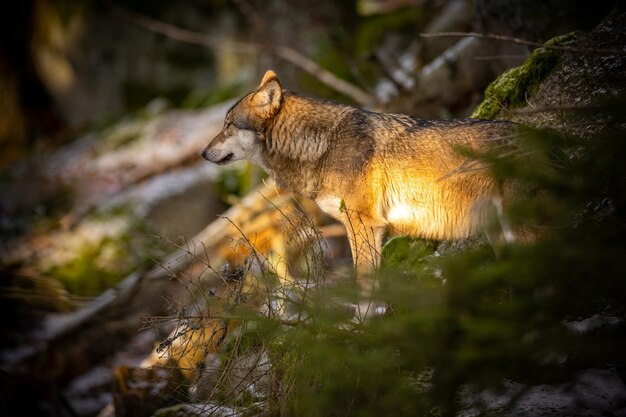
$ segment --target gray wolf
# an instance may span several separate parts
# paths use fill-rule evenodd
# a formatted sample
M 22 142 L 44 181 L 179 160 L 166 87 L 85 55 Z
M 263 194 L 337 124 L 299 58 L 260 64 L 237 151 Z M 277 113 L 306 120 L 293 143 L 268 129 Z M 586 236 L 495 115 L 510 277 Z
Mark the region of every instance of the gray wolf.
M 323 100 L 305 97 L 284 89 L 274 71 L 267 71 L 257 89 L 243 97 L 227 112 L 222 131 L 203 149 L 202 156 L 209 161 L 218 164 L 244 159 L 263 166 L 275 179 L 280 186 L 315 200 L 322 210 L 339 220 L 346 227 L 360 286 L 367 292 L 372 285 L 362 275 L 379 265 L 382 240 L 385 231 L 439 240 L 464 238 L 484 229 L 502 209 L 503 187 L 491 177 L 486 169 L 463 169 L 469 159 L 459 153 L 459 148 L 481 151 L 512 135 L 515 124 L 506 121 L 466 120 L 426 120 L 407 115 L 379 113 Z M 505 238 L 511 238 L 506 229 Z

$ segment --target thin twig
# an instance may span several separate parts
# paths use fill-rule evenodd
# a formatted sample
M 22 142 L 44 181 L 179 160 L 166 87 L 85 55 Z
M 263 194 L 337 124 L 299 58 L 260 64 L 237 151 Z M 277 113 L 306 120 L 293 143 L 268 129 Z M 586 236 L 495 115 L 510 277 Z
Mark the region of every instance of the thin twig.
M 144 28 L 145 29 L 185 43 L 202 46 L 206 48 L 231 53 L 240 54 L 261 55 L 264 51 L 290 63 L 313 76 L 325 85 L 350 98 L 360 105 L 365 106 L 371 106 L 376 103 L 376 99 L 365 91 L 328 71 L 311 59 L 293 48 L 287 46 L 273 45 L 268 45 L 257 43 L 232 41 L 207 35 L 202 33 L 191 31 L 144 15 L 121 7 L 113 2 L 107 1 L 112 9 L 114 14 L 121 18 Z
M 485 34 L 474 32 L 439 32 L 437 33 L 421 33 L 420 36 L 425 38 L 448 37 L 471 37 L 506 42 L 537 48 L 541 47 L 548 49 L 567 52 L 606 55 L 626 55 L 626 51 L 622 50 L 601 48 L 590 48 L 566 46 L 552 45 L 544 43 L 535 42 L 509 36 L 492 34 Z
M 547 112 L 562 111 L 585 111 L 596 110 L 601 109 L 601 106 L 593 106 L 563 105 L 561 106 L 553 106 L 531 107 L 526 107 L 517 109 L 513 109 L 509 110 L 510 113 L 515 114 L 530 114 Z

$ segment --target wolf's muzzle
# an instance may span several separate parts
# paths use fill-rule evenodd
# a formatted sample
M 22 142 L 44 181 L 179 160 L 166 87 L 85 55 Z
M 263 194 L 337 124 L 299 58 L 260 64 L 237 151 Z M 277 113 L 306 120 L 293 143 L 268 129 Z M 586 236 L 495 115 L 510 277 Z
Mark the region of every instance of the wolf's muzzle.
M 224 165 L 231 161 L 235 154 L 230 153 L 223 157 L 219 158 L 219 153 L 213 150 L 206 148 L 202 151 L 201 155 L 204 159 L 210 162 L 215 163 L 219 165 Z

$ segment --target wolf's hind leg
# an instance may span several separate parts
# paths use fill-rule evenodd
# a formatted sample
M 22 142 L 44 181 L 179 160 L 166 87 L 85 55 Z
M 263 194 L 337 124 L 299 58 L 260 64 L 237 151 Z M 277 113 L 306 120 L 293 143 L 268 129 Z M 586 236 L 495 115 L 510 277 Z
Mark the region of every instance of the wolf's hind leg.
M 503 209 L 502 199 L 498 197 L 499 198 L 493 198 L 492 202 L 495 209 L 495 215 L 497 219 L 497 223 L 494 218 L 490 223 L 486 225 L 485 230 L 487 238 L 493 249 L 497 257 L 499 257 L 503 247 L 516 243 L 516 236 L 511 227 L 507 217 Z
M 506 243 L 509 244 L 515 243 L 516 239 L 515 235 L 511 227 L 507 217 L 503 209 L 502 198 L 494 198 L 493 202 L 496 209 L 497 214 L 501 229 L 503 238 Z

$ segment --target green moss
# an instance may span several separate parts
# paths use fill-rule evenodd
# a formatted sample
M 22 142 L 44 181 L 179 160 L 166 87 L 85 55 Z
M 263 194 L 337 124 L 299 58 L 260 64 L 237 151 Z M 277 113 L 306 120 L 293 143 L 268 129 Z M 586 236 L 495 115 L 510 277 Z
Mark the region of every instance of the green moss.
M 152 260 L 163 254 L 162 243 L 150 237 L 150 231 L 145 223 L 137 219 L 125 208 L 118 208 L 109 212 L 95 214 L 83 222 L 74 233 L 57 236 L 57 247 L 52 255 L 41 261 L 40 267 L 43 273 L 59 280 L 70 293 L 81 296 L 94 296 L 115 285 L 134 270 L 149 266 Z
M 83 296 L 95 296 L 107 288 L 111 287 L 121 280 L 124 272 L 129 272 L 128 266 L 118 269 L 123 261 L 123 255 L 122 248 L 113 239 L 107 239 L 97 245 L 85 245 L 80 253 L 77 253 L 74 259 L 63 264 L 54 267 L 50 269 L 49 274 L 57 278 L 65 287 L 71 293 Z M 102 258 L 109 258 L 112 264 L 106 265 L 101 265 L 98 261 Z
M 551 73 L 559 61 L 560 55 L 559 51 L 543 48 L 536 48 L 523 65 L 507 70 L 486 88 L 484 101 L 473 111 L 472 118 L 493 119 L 499 115 L 502 109 L 513 109 L 525 106 L 527 96 L 533 95 L 541 82 Z M 553 38 L 545 44 L 549 45 L 563 45 L 577 36 L 579 32 L 573 32 Z

